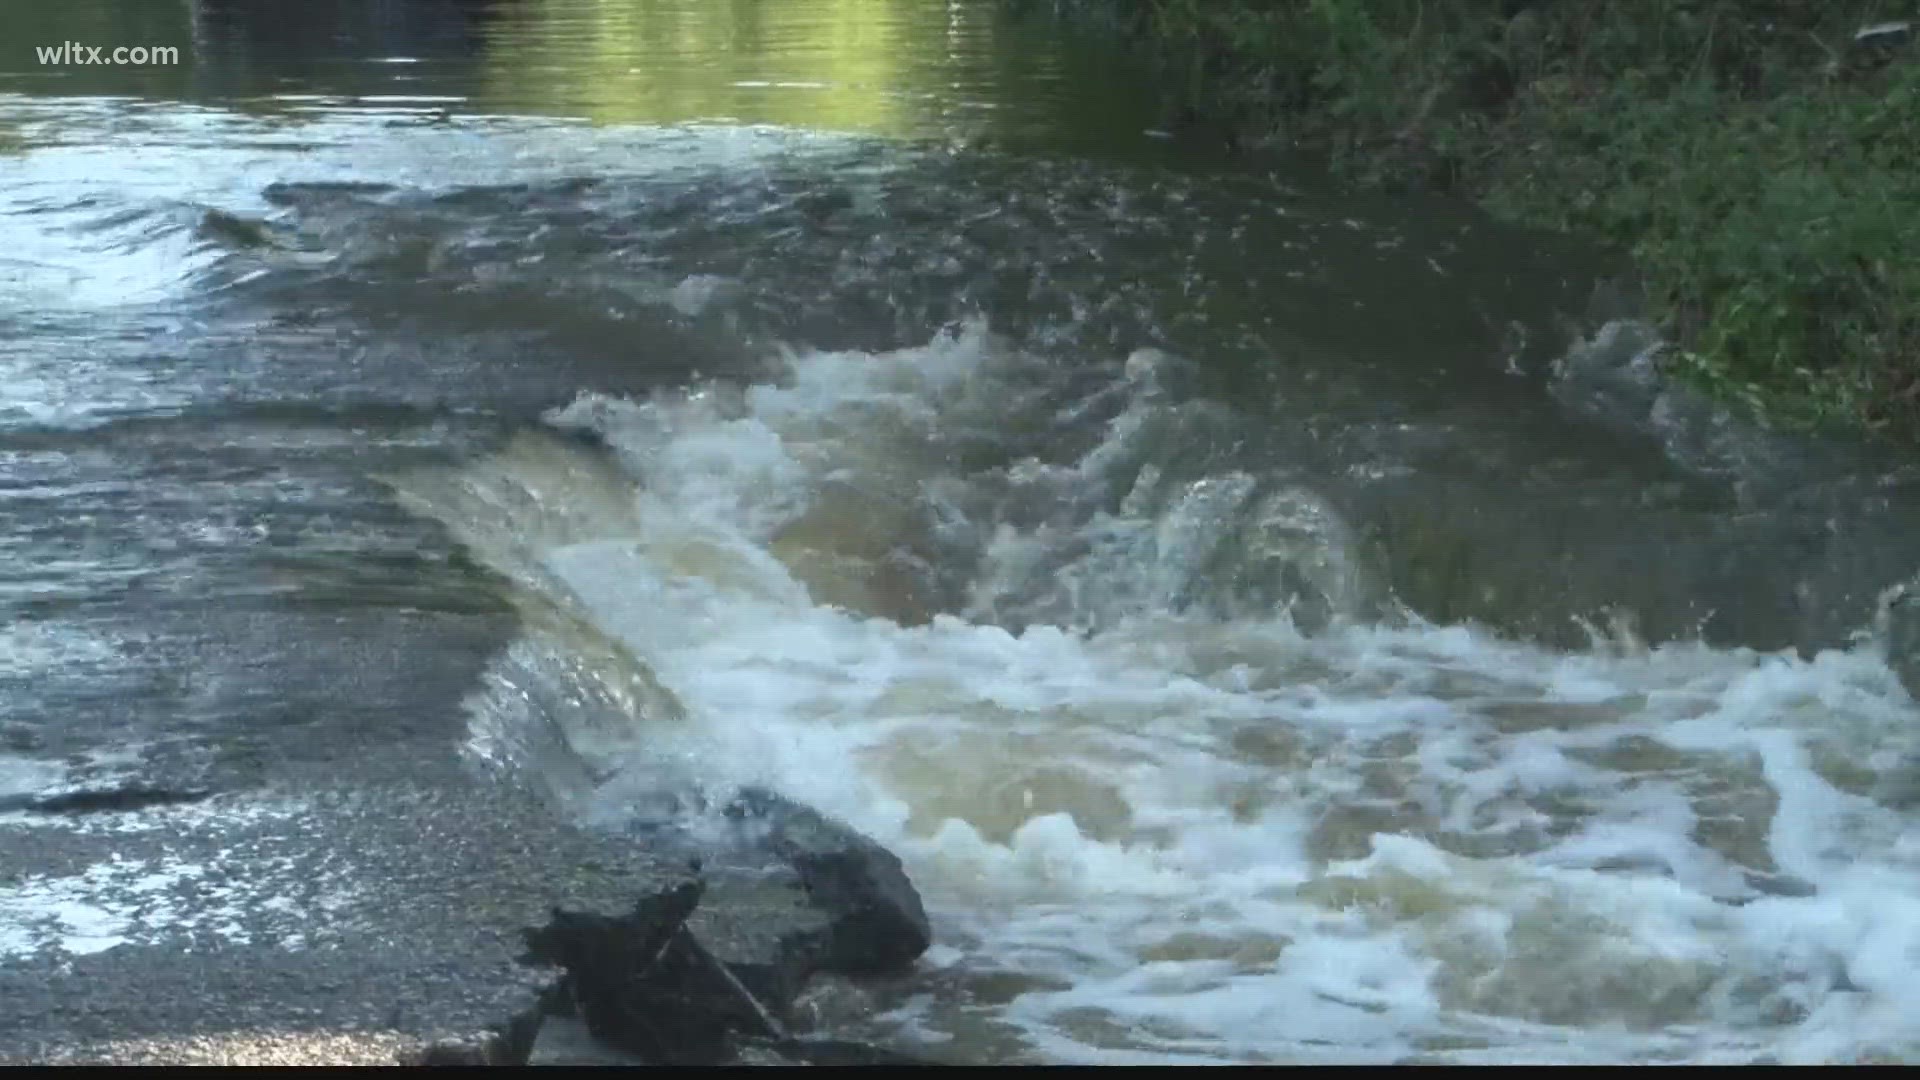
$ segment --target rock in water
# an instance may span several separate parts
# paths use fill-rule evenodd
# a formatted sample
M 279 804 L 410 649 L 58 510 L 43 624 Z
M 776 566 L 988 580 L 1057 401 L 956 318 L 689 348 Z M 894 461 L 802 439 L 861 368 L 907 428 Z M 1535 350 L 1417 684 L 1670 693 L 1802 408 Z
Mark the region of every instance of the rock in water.
M 931 929 L 924 907 L 899 858 L 876 842 L 806 806 L 761 788 L 743 789 L 725 812 L 797 873 L 808 898 L 829 920 L 828 932 L 818 946 L 817 962 L 823 970 L 854 976 L 896 975 L 910 968 L 932 943 Z
M 779 1025 L 791 1021 L 794 1004 L 814 974 L 820 971 L 833 931 L 833 921 L 809 899 L 791 871 L 781 868 L 771 873 L 716 871 L 708 881 L 705 898 L 689 922 L 689 930 L 712 957 L 722 963 Z
M 1911 698 L 1920 702 L 1920 575 L 1886 589 L 1880 594 L 1874 621 L 1874 634 L 1884 653 L 1886 663 Z M 1909 753 L 1903 763 L 1882 773 L 1870 794 L 1882 805 L 1901 811 L 1920 806 L 1920 755 Z
M 794 1004 L 811 977 L 823 971 L 850 976 L 894 975 L 910 967 L 932 941 L 926 913 L 897 856 L 848 827 L 773 792 L 744 791 L 723 814 L 738 831 L 728 865 L 696 868 L 699 878 L 645 895 L 623 913 L 555 907 L 547 925 L 526 931 L 526 962 L 560 967 L 565 973 L 541 1002 L 530 1026 L 516 1022 L 484 1056 L 454 1047 L 434 1058 L 450 1062 L 481 1058 L 557 1064 L 584 1062 L 606 1051 L 630 1054 L 643 1063 L 672 1065 L 901 1063 L 908 1059 L 857 1043 L 796 1039 L 788 1029 Z
M 1920 576 L 1889 589 L 1881 595 L 1877 619 L 1889 666 L 1893 670 L 1912 697 L 1920 701 Z
M 561 965 L 567 972 L 561 986 L 563 996 L 597 1041 L 663 1064 L 717 1064 L 729 1059 L 737 1030 L 756 1037 L 778 1037 L 785 1034 L 770 1026 L 764 1009 L 684 927 L 705 891 L 702 882 L 690 882 L 641 899 L 629 915 L 613 916 L 556 909 L 548 925 L 527 933 L 528 961 Z
M 650 971 L 698 904 L 705 888 L 701 881 L 688 881 L 662 892 L 642 897 L 628 916 L 608 916 L 585 912 L 570 912 L 556 907 L 547 926 L 526 931 L 526 962 L 559 965 L 576 977 Z

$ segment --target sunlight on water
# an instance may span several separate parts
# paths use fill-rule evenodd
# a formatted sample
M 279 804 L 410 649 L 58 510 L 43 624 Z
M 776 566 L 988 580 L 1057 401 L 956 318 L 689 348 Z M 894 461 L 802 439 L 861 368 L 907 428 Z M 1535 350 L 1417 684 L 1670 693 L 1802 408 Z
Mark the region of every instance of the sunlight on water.
M 1115 87 L 1115 64 L 1019 32 L 992 3 L 929 3 L 924 0 L 823 0 L 810 4 L 706 3 L 699 0 L 535 0 L 506 9 L 484 35 L 488 46 L 475 99 L 482 105 L 555 112 L 601 123 L 658 124 L 713 119 L 899 137 L 979 128 L 984 122 L 1019 123 L 993 114 L 1011 112 L 1031 121 L 1028 110 L 1042 102 L 1050 112 L 1071 108 L 1091 125 L 1113 110 L 1116 97 L 1145 101 L 1144 87 Z

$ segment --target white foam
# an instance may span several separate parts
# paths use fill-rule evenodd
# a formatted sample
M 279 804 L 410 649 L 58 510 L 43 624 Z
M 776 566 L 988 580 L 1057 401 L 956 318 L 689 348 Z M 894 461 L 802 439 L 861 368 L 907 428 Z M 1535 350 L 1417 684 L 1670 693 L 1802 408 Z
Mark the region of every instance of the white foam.
M 118 650 L 113 643 L 80 627 L 56 622 L 20 622 L 0 628 L 0 677 L 15 678 L 57 673 L 68 668 L 104 663 L 118 657 Z
M 729 284 L 728 279 L 708 274 L 695 274 L 682 279 L 669 293 L 669 305 L 681 314 L 690 317 L 701 315 L 708 310 Z
M 66 771 L 63 767 L 47 761 L 0 755 L 0 795 L 8 795 L 37 792 L 53 785 L 63 778 Z
M 1196 510 L 1193 496 L 1144 502 L 1127 512 L 1159 540 L 1078 562 L 1081 590 L 1061 610 L 1134 589 L 1089 635 L 1038 622 L 1017 630 L 942 614 L 907 620 L 821 599 L 846 562 L 874 597 L 890 585 L 867 552 L 922 544 L 914 513 L 949 495 L 973 513 L 1016 472 L 1123 476 L 1111 495 L 1162 483 L 1120 452 L 1153 389 L 1133 371 L 1134 401 L 1078 458 L 955 473 L 948 438 L 993 427 L 1009 362 L 978 329 L 899 353 L 796 356 L 780 384 L 628 401 L 585 398 L 554 418 L 605 434 L 637 479 L 618 537 L 573 535 L 540 550 L 545 587 L 643 660 L 687 707 L 689 724 L 648 729 L 644 754 L 683 763 L 712 780 L 767 783 L 847 818 L 900 852 L 940 918 L 941 978 L 960 990 L 918 1002 L 900 1023 L 936 1037 L 979 1037 L 968 982 L 1014 971 L 1037 986 L 984 1013 L 1033 1059 L 1064 1062 L 1371 1061 L 1837 1061 L 1920 1053 L 1920 831 L 1874 793 L 1920 749 L 1915 705 L 1867 650 L 1801 660 L 1677 644 L 1648 650 L 1627 641 L 1571 655 L 1518 645 L 1469 628 L 1341 622 L 1305 635 L 1287 617 L 1239 618 L 1166 608 L 1208 565 L 1174 556 L 1195 530 L 1255 504 L 1244 495 Z M 984 523 L 969 593 L 1022 602 L 1048 583 L 1010 567 L 1011 551 L 1038 567 L 1113 536 L 1112 504 L 1035 524 Z M 462 532 L 547 536 L 536 499 Z M 856 488 L 863 517 L 809 520 L 837 483 Z M 1223 472 L 1208 491 L 1247 486 Z
M 233 944 L 247 944 L 251 939 L 247 929 L 257 910 L 286 912 L 286 897 L 258 895 L 262 884 L 237 877 L 218 887 L 203 887 L 209 868 L 167 856 L 145 862 L 114 857 L 68 877 L 32 876 L 0 892 L 0 954 L 30 954 L 53 948 L 75 956 L 102 952 L 128 943 L 154 944 L 195 932 L 208 933 Z M 300 936 L 275 936 L 285 948 L 300 947 Z M 185 889 L 191 896 L 176 895 Z M 272 874 L 274 867 L 260 868 Z
M 184 937 L 209 935 L 232 944 L 269 943 L 291 951 L 306 948 L 331 933 L 327 921 L 353 892 L 331 866 L 316 878 L 313 868 L 299 865 L 294 855 L 275 853 L 245 838 L 220 855 L 221 866 L 185 859 L 164 845 L 156 851 L 136 842 L 131 853 L 117 853 L 70 874 L 26 874 L 0 888 L 0 956 L 54 952 L 84 956 L 126 945 L 178 944 Z M 0 831 L 57 830 L 89 834 L 242 835 L 264 824 L 272 832 L 305 813 L 300 804 L 222 804 L 162 808 L 143 813 L 72 818 L 24 814 L 0 815 Z

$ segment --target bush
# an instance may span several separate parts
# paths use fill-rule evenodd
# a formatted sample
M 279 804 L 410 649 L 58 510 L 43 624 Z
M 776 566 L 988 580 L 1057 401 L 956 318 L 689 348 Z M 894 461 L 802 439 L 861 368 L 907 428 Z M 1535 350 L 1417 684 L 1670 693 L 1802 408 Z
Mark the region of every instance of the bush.
M 1338 170 L 1373 183 L 1436 186 L 1463 192 L 1511 220 L 1587 234 L 1631 250 L 1639 261 L 1655 311 L 1672 339 L 1671 370 L 1770 419 L 1801 425 L 1851 424 L 1908 441 L 1920 439 L 1920 259 L 1920 63 L 1912 46 L 1876 51 L 1852 42 L 1854 29 L 1895 14 L 1880 0 L 1130 0 L 1054 0 L 1064 14 L 1110 12 L 1111 24 L 1146 41 L 1190 77 L 1196 100 L 1256 113 L 1270 131 L 1325 151 Z

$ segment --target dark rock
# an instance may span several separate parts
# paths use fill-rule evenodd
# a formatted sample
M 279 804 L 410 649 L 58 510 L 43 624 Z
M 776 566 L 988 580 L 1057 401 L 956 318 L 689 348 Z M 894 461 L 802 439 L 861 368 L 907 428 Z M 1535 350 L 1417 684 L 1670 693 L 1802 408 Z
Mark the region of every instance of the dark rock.
M 561 985 L 575 1013 L 598 1041 L 664 1064 L 718 1064 L 730 1054 L 733 1031 L 744 1027 L 757 1036 L 777 1034 L 767 1026 L 764 1010 L 708 950 L 685 931 L 685 925 L 705 891 L 704 883 L 695 881 L 640 899 L 630 914 L 616 916 L 556 909 L 548 926 L 528 932 L 528 960 L 558 964 L 567 971 Z
M 821 968 L 841 974 L 867 977 L 906 971 L 931 944 L 931 928 L 921 900 L 897 856 L 874 841 L 812 809 L 762 789 L 744 789 L 725 813 L 799 875 L 801 888 L 831 923 L 818 959 Z
M 1880 598 L 1877 629 L 1885 649 L 1888 664 L 1911 696 L 1920 701 L 1920 577 L 1888 589 Z
M 641 899 L 629 915 L 613 916 L 556 909 L 548 926 L 527 932 L 528 960 L 559 964 L 566 972 L 550 1011 L 576 1015 L 598 1042 L 661 1064 L 722 1064 L 732 1059 L 741 1040 L 785 1040 L 784 1015 L 815 966 L 808 955 L 825 933 L 819 920 L 794 926 L 789 912 L 743 902 L 739 896 L 726 897 L 721 916 L 702 919 L 710 932 L 719 928 L 718 947 L 735 957 L 739 972 L 689 928 L 689 919 L 708 892 L 705 882 L 696 881 Z
M 794 1004 L 812 977 L 821 971 L 831 945 L 834 923 L 806 894 L 796 873 L 783 867 L 771 872 L 717 870 L 708 880 L 708 896 L 688 923 L 693 935 L 713 957 L 727 968 L 779 1024 L 791 1024 Z
M 575 975 L 605 967 L 623 967 L 641 971 L 653 968 L 669 941 L 677 934 L 697 906 L 706 886 L 696 879 L 638 900 L 630 916 L 606 916 L 588 912 L 571 912 L 555 907 L 548 926 L 527 930 L 525 962 L 557 964 Z
M 693 878 L 643 896 L 622 912 L 602 899 L 554 906 L 546 925 L 526 930 L 523 961 L 560 969 L 538 1003 L 485 1039 L 436 1043 L 415 1058 L 415 1064 L 641 1064 L 660 1065 L 795 1064 L 913 1064 L 909 1059 L 864 1044 L 796 1038 L 790 1031 L 797 1000 L 816 974 L 867 976 L 896 973 L 909 966 L 930 944 L 930 932 L 920 900 L 896 856 L 843 824 L 768 791 L 752 790 L 741 793 L 722 814 L 737 832 L 713 851 L 717 858 L 692 862 Z

